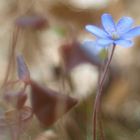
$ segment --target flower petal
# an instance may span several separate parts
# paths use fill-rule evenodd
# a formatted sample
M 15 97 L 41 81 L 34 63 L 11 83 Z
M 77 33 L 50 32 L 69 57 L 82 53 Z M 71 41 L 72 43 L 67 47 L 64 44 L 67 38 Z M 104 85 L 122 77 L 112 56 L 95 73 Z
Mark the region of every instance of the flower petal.
M 99 45 L 108 46 L 113 43 L 113 40 L 109 39 L 98 39 L 97 42 Z
M 84 41 L 83 45 L 81 46 L 83 50 L 84 48 L 84 52 L 85 50 L 88 54 L 92 55 L 96 55 L 100 53 L 99 52 L 103 49 L 103 46 L 96 45 L 98 44 L 94 41 Z
M 89 57 L 93 60 L 95 60 L 93 61 L 97 63 L 97 64 L 101 63 L 101 60 L 104 60 L 107 56 L 107 52 L 108 46 L 103 46 L 98 44 L 97 41 L 85 41 L 81 46 L 82 50 L 84 51 L 87 56 L 88 54 L 88 58 Z
M 113 19 L 111 15 L 109 14 L 103 14 L 101 18 L 102 20 L 102 24 L 106 32 L 110 34 L 108 35 L 112 35 L 113 32 L 116 32 L 116 27 Z
M 86 54 L 90 56 L 90 57 L 95 59 L 95 58 L 96 57 L 98 56 L 101 51 L 105 48 L 106 48 L 106 46 L 102 46 L 100 45 L 95 41 L 84 41 L 84 42 L 81 46 L 81 47 L 85 52 Z M 99 59 L 97 58 L 96 59 Z
M 118 35 L 119 33 L 120 35 L 128 31 L 129 31 L 129 30 L 133 24 L 134 22 L 134 20 L 132 18 L 128 17 L 123 17 L 118 21 L 117 28 Z
M 127 48 L 133 46 L 134 42 L 133 44 L 133 41 L 129 40 L 116 40 L 114 43 L 117 45 L 121 46 L 125 48 Z
M 121 38 L 130 39 L 140 35 L 140 26 L 133 28 L 121 36 Z
M 108 36 L 106 32 L 99 28 L 93 25 L 86 25 L 86 27 L 85 27 L 87 31 L 88 31 L 93 34 L 97 37 L 103 38 L 107 38 L 107 36 Z

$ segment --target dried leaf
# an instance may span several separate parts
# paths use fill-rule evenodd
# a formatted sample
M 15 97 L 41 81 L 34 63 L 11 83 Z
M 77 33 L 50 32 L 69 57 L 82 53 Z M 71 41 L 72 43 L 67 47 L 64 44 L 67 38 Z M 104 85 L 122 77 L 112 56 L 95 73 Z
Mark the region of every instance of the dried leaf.
M 32 103 L 33 111 L 42 124 L 48 127 L 54 123 L 62 116 L 71 109 L 75 104 L 76 106 L 77 100 L 70 97 L 69 96 L 60 94 L 55 91 L 52 90 L 47 88 L 44 88 L 37 84 L 36 82 L 32 81 L 31 80 L 32 96 Z
M 24 82 L 27 83 L 30 81 L 30 74 L 27 66 L 22 55 L 18 55 L 17 58 L 17 63 L 18 75 L 19 79 Z

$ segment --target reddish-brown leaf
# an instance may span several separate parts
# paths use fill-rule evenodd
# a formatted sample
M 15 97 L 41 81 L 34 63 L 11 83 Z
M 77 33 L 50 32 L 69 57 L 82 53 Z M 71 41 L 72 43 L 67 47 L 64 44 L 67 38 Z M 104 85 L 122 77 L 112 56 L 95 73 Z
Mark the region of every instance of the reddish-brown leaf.
M 89 56 L 80 46 L 81 44 L 75 41 L 71 42 L 73 43 L 66 44 L 61 47 L 61 51 L 60 49 L 64 62 L 65 68 L 67 72 L 71 71 L 71 69 L 72 69 L 76 66 L 83 63 L 92 63 L 90 64 L 99 66 L 100 65 L 99 61 L 96 60 L 96 58 Z
M 32 96 L 32 103 L 33 111 L 42 124 L 48 127 L 54 123 L 62 116 L 71 109 L 75 104 L 76 106 L 77 100 L 70 97 L 69 96 L 60 94 L 55 91 L 52 90 L 47 88 L 44 88 L 37 84 L 36 82 L 32 81 L 31 80 Z

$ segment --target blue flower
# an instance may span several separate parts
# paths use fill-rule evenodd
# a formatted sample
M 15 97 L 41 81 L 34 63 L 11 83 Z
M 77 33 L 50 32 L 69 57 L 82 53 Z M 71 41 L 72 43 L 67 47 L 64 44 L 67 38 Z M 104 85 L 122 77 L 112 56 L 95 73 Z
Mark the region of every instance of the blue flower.
M 107 51 L 107 47 L 109 46 L 106 46 L 102 45 L 104 46 L 99 45 L 96 41 L 86 40 L 87 41 L 83 41 L 85 42 L 80 46 L 83 51 L 92 59 L 98 61 L 96 62 L 100 62 L 100 60 L 106 58 Z M 104 55 L 103 53 L 104 51 Z
M 85 29 L 94 35 L 95 35 L 97 39 L 97 43 L 102 46 L 106 46 L 107 45 L 109 46 L 113 44 L 118 45 L 124 47 L 130 47 L 134 44 L 133 43 L 132 39 L 137 36 L 140 35 L 140 26 L 132 28 L 132 26 L 134 22 L 132 18 L 130 17 L 123 17 L 119 20 L 117 24 L 115 24 L 114 20 L 110 14 L 104 13 L 101 18 L 102 22 L 103 29 L 101 29 L 93 25 L 86 25 Z

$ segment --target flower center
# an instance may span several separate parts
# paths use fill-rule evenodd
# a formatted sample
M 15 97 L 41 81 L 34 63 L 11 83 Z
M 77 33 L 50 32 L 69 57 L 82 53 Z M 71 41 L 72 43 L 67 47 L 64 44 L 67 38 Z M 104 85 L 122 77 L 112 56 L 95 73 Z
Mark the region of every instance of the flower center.
M 117 32 L 113 32 L 112 35 L 112 39 L 116 40 L 117 39 L 119 38 L 119 34 L 118 36 Z

